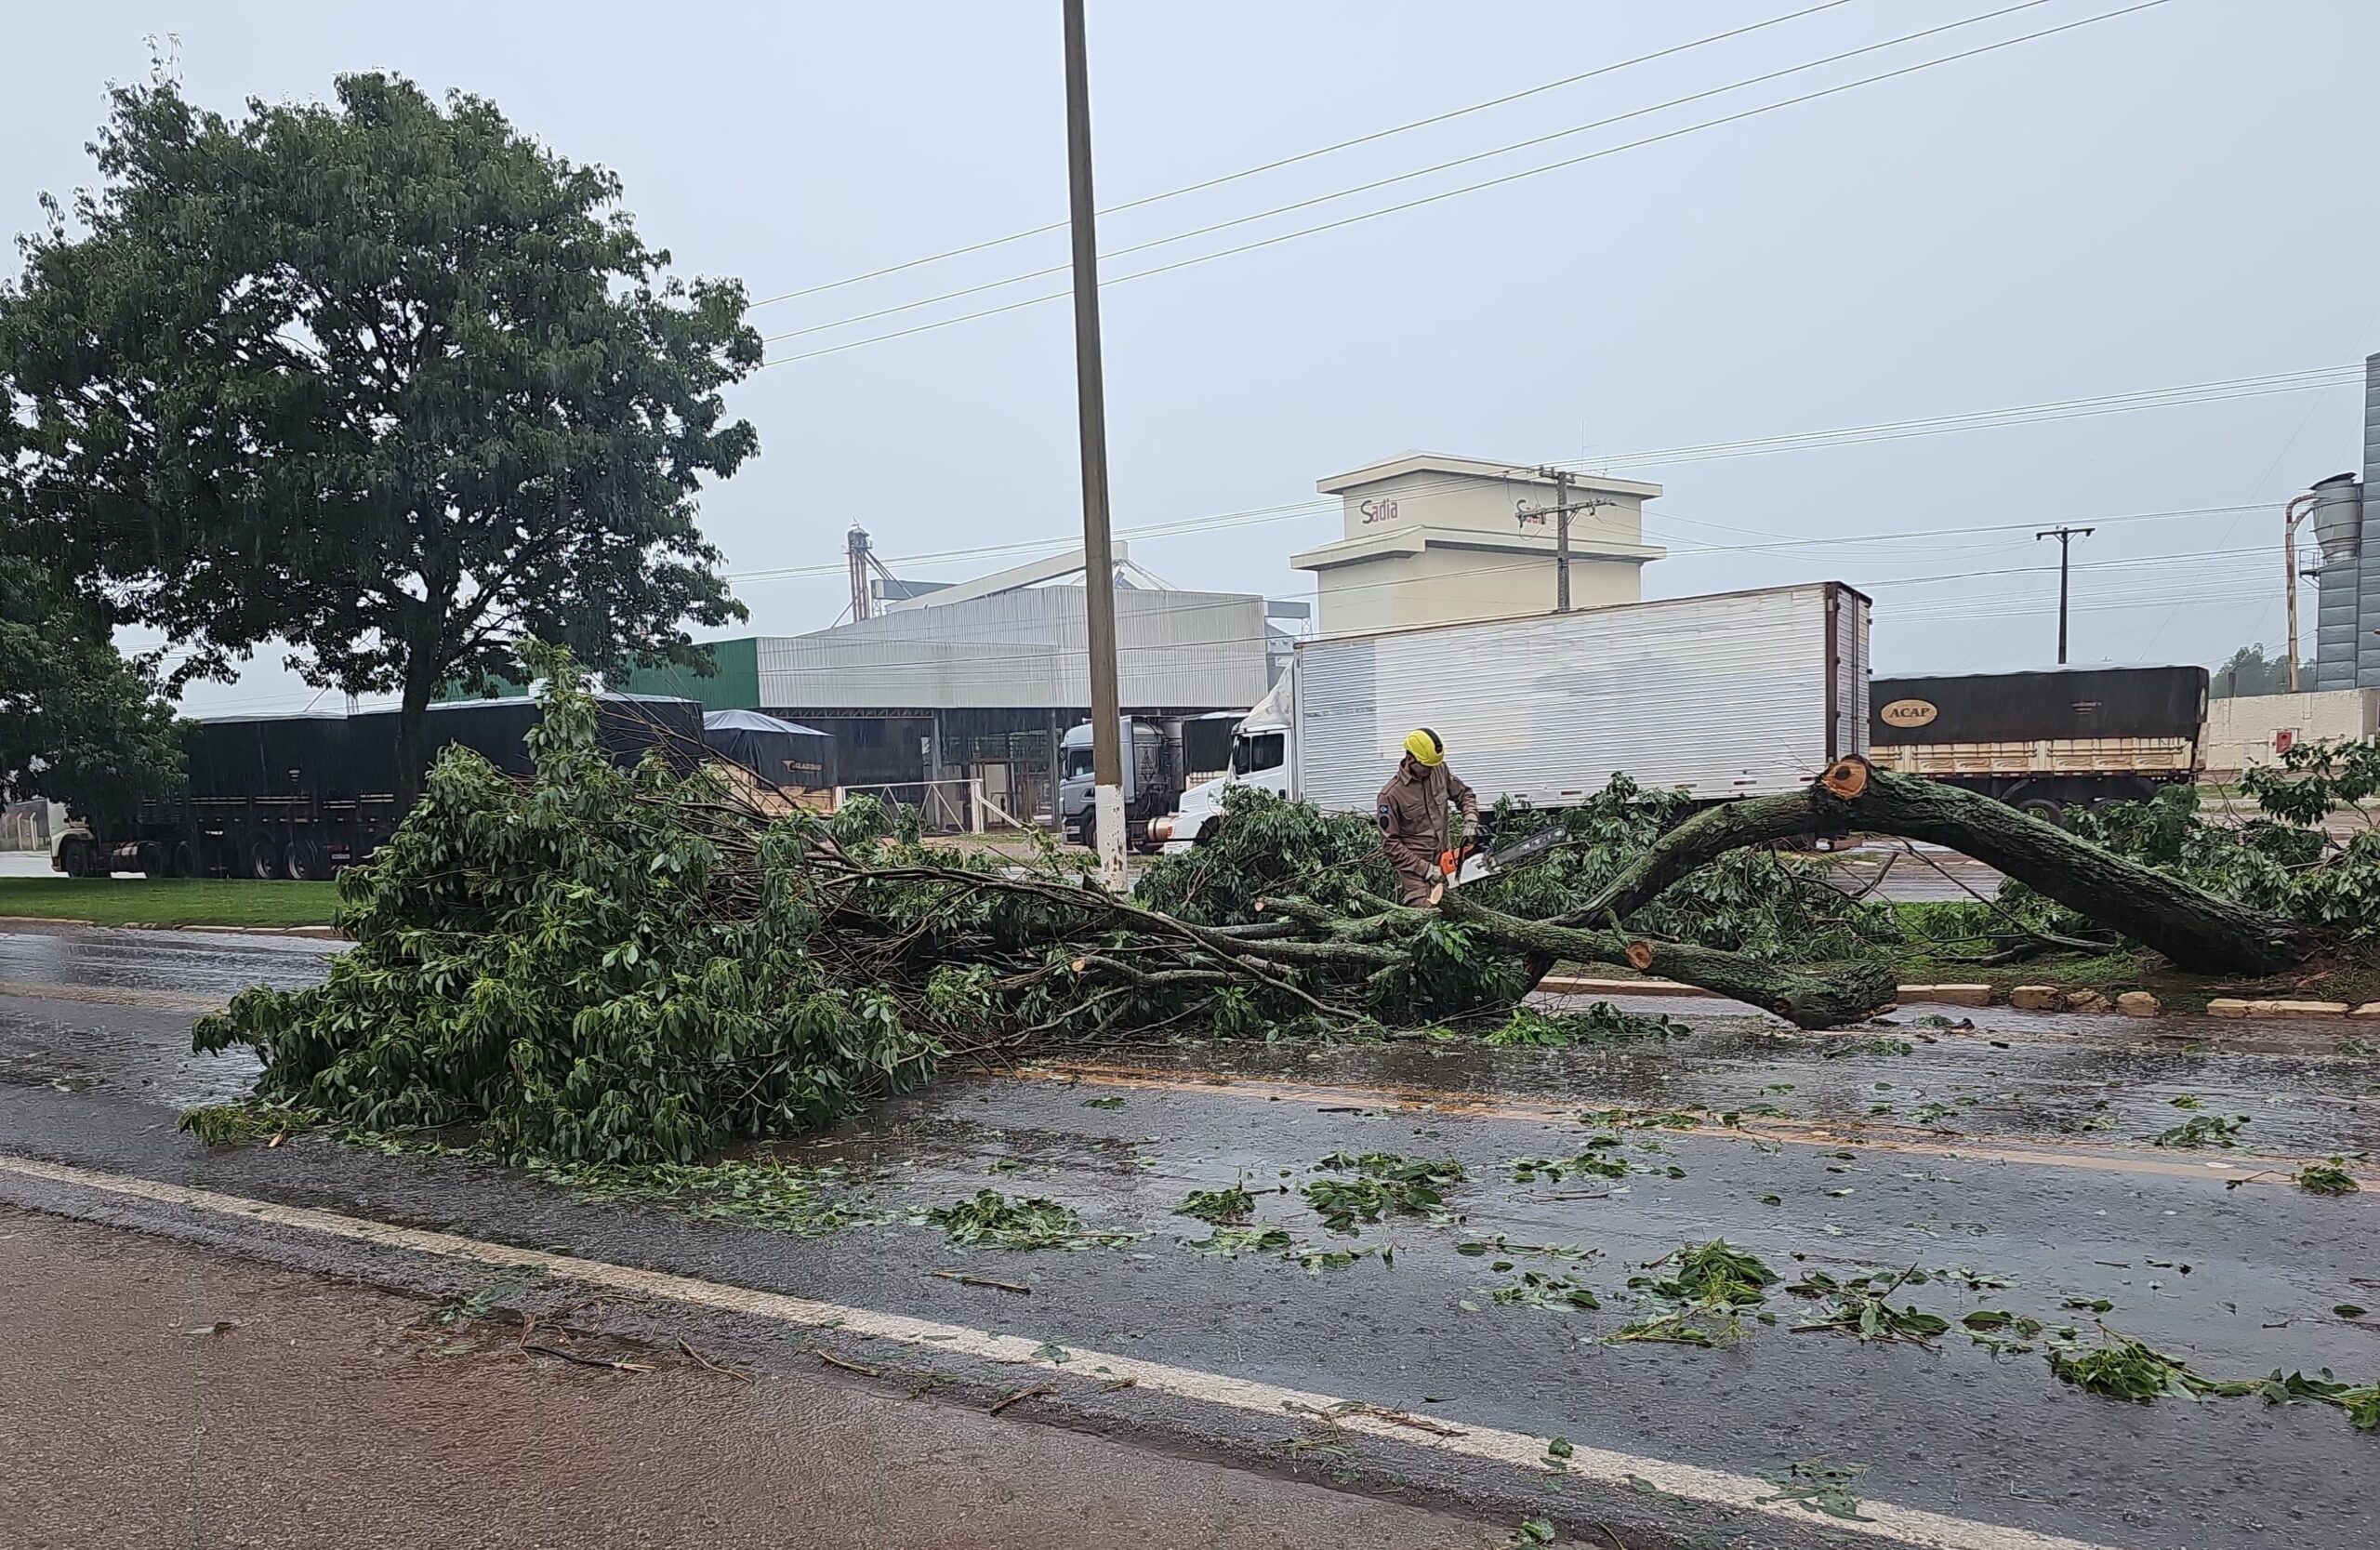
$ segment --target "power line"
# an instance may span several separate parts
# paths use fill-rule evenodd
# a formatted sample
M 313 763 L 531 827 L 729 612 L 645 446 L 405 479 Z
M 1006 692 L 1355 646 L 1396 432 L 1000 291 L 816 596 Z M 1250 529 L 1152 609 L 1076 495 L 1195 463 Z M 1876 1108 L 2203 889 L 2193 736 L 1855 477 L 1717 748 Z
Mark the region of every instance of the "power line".
M 931 647 L 931 654 L 885 658 L 871 653 L 862 665 L 871 669 L 936 666 L 976 667 L 976 662 L 953 661 L 949 654 L 981 654 L 980 670 L 995 672 L 1023 662 L 1075 658 L 1078 654 L 1072 648 L 1006 650 L 1013 642 L 987 635 L 984 638 L 956 637 L 930 642 L 882 638 L 892 630 L 876 631 L 872 643 Z M 1856 590 L 1872 594 L 1887 593 L 1892 589 L 2003 576 L 2047 576 L 2044 567 L 2028 566 L 1963 571 L 1846 582 Z M 2077 568 L 2107 573 L 2150 569 L 2173 563 L 2234 557 L 2256 550 L 2217 550 L 2096 562 Z M 1251 594 L 1236 594 L 1198 603 L 1171 604 L 1167 611 L 1174 618 L 1205 613 L 1243 611 L 1262 602 Z M 1547 575 L 1551 553 L 1504 564 L 1479 568 L 1472 574 L 1479 576 L 1522 573 Z M 1214 637 L 1200 643 L 1208 645 L 1255 644 L 1273 639 L 1270 629 L 1254 635 Z M 1382 580 L 1333 589 L 1338 595 L 1406 584 L 1399 580 Z M 1166 642 L 1123 645 L 1124 652 L 1161 653 L 1178 649 Z M 1924 618 L 1939 617 L 1939 605 L 1926 604 Z M 2031 594 L 2006 594 L 2010 601 L 2031 601 Z M 1812 582 L 1778 583 L 1778 587 L 1816 584 Z M 1647 599 L 1651 602 L 1674 602 L 1686 599 Z
M 1955 62 L 2162 6 L 2171 0 L 2138 0 L 2135 5 L 1861 78 L 1557 161 L 1219 250 L 1143 269 L 1102 281 L 1103 285 L 1119 285 L 1276 245 L 1475 192 L 1817 100 L 1951 62 Z M 1057 291 L 763 362 L 756 370 L 844 351 L 1024 309 L 1062 298 L 1071 293 Z M 819 327 L 841 326 L 863 319 L 854 318 Z M 780 340 L 793 336 L 783 334 L 769 338 Z
M 1839 445 L 2020 425 L 2326 388 L 2360 379 L 2363 366 L 2360 364 L 2246 377 L 1937 417 L 1830 430 L 1570 460 L 1569 468 L 1652 466 L 1687 452 L 1710 455 L 1698 460 L 1805 449 L 1817 444 Z M 1170 537 L 1203 530 L 1263 524 L 1328 514 L 1342 504 L 1336 497 L 1322 497 L 1179 519 L 1118 530 L 1117 537 L 1134 539 Z M 953 563 L 1043 550 L 1070 542 L 1063 535 L 899 557 L 889 563 L 903 565 Z M 840 572 L 840 564 L 819 564 L 727 572 L 726 579 L 740 581 L 787 579 Z M 1440 480 L 1416 488 L 1415 495 L 1461 488 L 1466 480 Z M 2263 508 L 2254 504 L 2200 509 L 2204 513 L 2248 511 Z M 1664 511 L 1656 520 L 1699 521 Z M 1786 539 L 1789 543 L 1842 541 Z
M 1104 218 L 1217 187 L 1511 103 L 1653 61 L 1780 25 L 1848 4 L 1851 0 L 1825 0 L 1820 4 L 1684 43 L 1465 106 L 1399 124 L 1307 151 L 1098 209 L 1097 216 Z M 753 309 L 821 293 L 1065 230 L 1068 222 L 1061 220 L 834 280 L 773 295 L 748 304 Z
M 1375 192 L 1382 188 L 1390 188 L 1447 171 L 1513 153 L 1514 150 L 1526 150 L 1603 128 L 1610 128 L 1616 124 L 1624 124 L 1630 119 L 1640 119 L 1692 102 L 1700 102 L 1708 98 L 1720 98 L 1732 90 L 1741 90 L 1779 79 L 1833 64 L 1899 46 L 1965 26 L 1975 26 L 2007 14 L 2049 4 L 2049 0 L 2019 0 L 2016 4 L 1993 12 L 1987 12 L 1939 26 L 1931 26 L 1912 33 L 1901 33 L 1898 38 L 1887 38 L 1882 43 L 1873 43 L 1801 64 L 1796 64 L 1739 81 L 1730 81 L 1725 86 L 1711 86 L 1707 88 L 1647 107 L 1636 107 L 1606 119 L 1592 119 L 1586 124 L 1578 124 L 1512 143 L 1488 150 L 1478 150 L 1452 160 L 1394 174 L 1364 183 L 1356 183 L 1284 205 L 1276 205 L 1270 209 L 1259 209 L 1253 214 L 1240 214 L 1223 221 L 1210 221 L 1205 226 L 1195 226 L 1189 231 L 1178 231 L 1171 236 L 1162 236 L 1102 253 L 1099 259 L 1118 259 L 1159 247 L 1170 247 L 1175 243 L 1184 243 L 1199 236 L 1214 236 L 1217 231 L 1225 231 L 1274 219 L 1276 214 L 1291 214 L 1299 209 L 1311 209 L 1318 205 L 1329 205 L 1335 200 L 1346 200 L 1363 192 Z M 1066 264 L 1053 264 L 1046 269 L 1030 269 L 1025 273 L 1012 273 L 1005 279 L 967 285 L 910 302 L 897 302 L 892 307 L 880 307 L 873 311 L 860 311 L 853 317 L 842 317 L 825 324 L 811 324 L 805 328 L 789 328 L 782 333 L 769 333 L 760 342 L 767 346 L 790 338 L 803 338 L 811 333 L 824 333 L 884 317 L 894 317 L 902 311 L 911 311 L 972 296 L 982 296 L 987 290 L 1001 290 L 1009 285 L 1020 285 L 1025 281 L 1035 281 L 1066 272 Z
M 2046 0 L 2019 0 L 2005 7 L 1675 98 L 1660 102 L 1475 152 L 1104 252 L 1104 262 L 1396 185 L 1743 89 L 2050 3 Z M 773 343 L 843 327 L 1065 272 L 1068 266 L 1062 264 L 972 285 L 844 318 L 766 336 L 762 343 Z
M 1612 455 L 1593 460 L 1599 472 L 1613 468 L 1667 467 L 1765 453 L 1805 450 L 1997 427 L 2003 424 L 2027 424 L 2349 385 L 2362 381 L 2363 366 L 2359 364 L 2130 392 L 1829 431 Z
M 1847 584 L 1879 598 L 1880 624 L 1898 625 L 1892 613 L 1891 590 L 2009 576 L 2047 576 L 2048 567 L 2042 565 L 1979 569 L 1871 579 Z M 2004 617 L 2006 605 L 2036 603 L 2039 597 L 2030 591 L 1968 595 L 1947 603 L 1928 603 L 1906 622 L 1913 624 Z M 2214 591 L 2163 589 L 2146 596 L 2120 593 L 2075 605 L 2075 612 L 2184 605 L 2236 599 L 2238 591 L 2227 574 Z M 2163 566 L 2262 554 L 2261 545 L 2088 562 L 2074 568 L 2100 573 L 2144 571 Z M 958 639 L 933 643 L 944 652 L 982 652 L 984 671 L 1001 671 L 1023 663 L 1078 656 L 1071 646 L 1021 653 L 998 651 L 1003 641 Z M 2215 514 L 2235 509 L 2217 507 L 2095 517 L 2100 524 Z M 267 696 L 245 696 L 214 703 L 208 712 L 289 704 L 309 698 L 303 692 Z M 904 669 L 929 666 L 965 666 L 940 655 L 870 661 L 870 668 Z M 1550 555 L 1479 571 L 1480 575 L 1545 571 Z M 1949 528 L 1905 535 L 1911 537 L 1970 532 L 2016 532 L 2031 524 L 2020 523 L 1965 529 Z M 1237 596 L 1175 611 L 1239 610 L 1250 606 L 1250 597 Z M 1205 643 L 1218 645 L 1270 643 L 1272 630 L 1256 635 L 1220 638 Z M 1808 544 L 1878 541 L 1902 537 L 1889 534 L 1794 541 Z M 1173 651 L 1170 644 L 1121 645 L 1128 652 Z M 1386 581 L 1357 584 L 1339 591 L 1363 590 L 1401 584 Z M 365 696 L 370 703 L 394 703 L 393 696 Z M 1747 545 L 1742 550 L 1786 546 Z M 1647 599 L 1651 602 L 1686 601 L 1682 599 Z
M 1078 649 L 1063 646 L 1021 651 L 1001 649 L 1013 643 L 986 639 L 955 639 L 932 643 L 933 654 L 868 660 L 868 669 L 900 669 L 931 667 L 999 673 L 1028 663 L 1078 658 Z M 1890 590 L 1987 577 L 2011 576 L 2046 576 L 2045 565 L 1963 571 L 1850 582 L 1854 589 L 1878 596 L 1880 624 L 1894 625 Z M 2037 603 L 2037 594 L 2010 592 L 1965 597 L 1945 604 L 1928 603 L 1907 622 L 1923 623 L 2004 616 L 2006 605 Z M 2077 613 L 2220 601 L 2237 593 L 2226 576 L 2218 592 L 2162 591 L 2145 597 L 2118 594 L 2103 601 L 2075 605 Z M 2095 562 L 2074 567 L 2102 574 L 2262 553 L 2261 548 L 2225 549 Z M 208 711 L 289 704 L 306 696 L 295 694 L 217 702 Z M 1238 596 L 1176 609 L 1174 613 L 1246 609 L 1254 599 Z M 1479 575 L 1546 571 L 1549 556 L 1533 556 L 1527 561 L 1480 570 Z M 1210 645 L 1268 645 L 1275 634 L 1269 629 L 1256 635 L 1219 637 L 1201 643 Z M 1169 653 L 1179 648 L 1166 643 L 1118 643 L 1124 654 Z M 2215 508 L 2190 511 L 2140 513 L 2096 520 L 2104 523 L 2221 511 Z M 1393 580 L 1336 589 L 1342 592 L 1400 585 Z M 1645 600 L 1649 603 L 1688 601 L 1677 598 Z M 833 670 L 830 662 L 818 670 Z

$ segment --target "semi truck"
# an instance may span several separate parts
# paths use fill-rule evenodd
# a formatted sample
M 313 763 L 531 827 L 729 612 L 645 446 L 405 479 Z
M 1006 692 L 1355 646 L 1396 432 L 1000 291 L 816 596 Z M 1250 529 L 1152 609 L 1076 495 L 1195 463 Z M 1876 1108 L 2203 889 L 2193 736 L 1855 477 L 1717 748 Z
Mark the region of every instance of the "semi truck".
M 1237 726 L 1226 775 L 1185 791 L 1178 812 L 1154 825 L 1151 838 L 1167 850 L 1184 850 L 1210 833 L 1230 787 L 1253 786 L 1333 812 L 1370 812 L 1412 729 L 1427 726 L 1440 735 L 1450 766 L 1475 789 L 1484 808 L 1501 801 L 1537 809 L 1585 802 L 1620 772 L 1649 788 L 1682 790 L 1705 802 L 1798 789 L 1838 758 L 1869 749 L 1869 598 L 1844 583 L 1824 582 L 1535 616 L 1328 637 L 1298 643 L 1289 673 Z
M 320 880 L 368 856 L 392 836 L 412 803 L 397 796 L 397 712 L 390 710 L 349 716 L 336 713 L 200 719 L 183 726 L 186 786 L 172 798 L 144 802 L 124 822 L 78 822 L 53 841 L 51 867 L 73 877 L 105 876 L 119 870 L 160 876 Z M 628 765 L 656 747 L 683 768 L 701 757 L 704 741 L 703 708 L 695 700 L 606 694 L 598 697 L 598 742 L 615 762 Z M 532 772 L 523 736 L 541 713 L 534 700 L 511 698 L 437 704 L 427 712 L 420 775 L 447 746 L 468 746 L 508 773 L 524 776 Z
M 1228 757 L 1229 712 L 1161 718 L 1127 716 L 1121 719 L 1122 785 L 1128 830 L 1127 848 L 1137 852 L 1154 848 L 1152 828 L 1173 812 L 1189 784 L 1205 771 L 1221 767 Z M 1058 800 L 1065 840 L 1095 849 L 1093 727 L 1087 722 L 1069 729 L 1061 738 Z
M 2203 734 L 2210 674 L 2198 666 L 2068 667 L 2022 672 L 1875 679 L 1871 687 L 1870 756 L 1879 766 L 1973 789 L 2056 823 L 2072 811 L 2110 801 L 2146 800 L 2165 785 L 2193 782 L 2203 763 Z

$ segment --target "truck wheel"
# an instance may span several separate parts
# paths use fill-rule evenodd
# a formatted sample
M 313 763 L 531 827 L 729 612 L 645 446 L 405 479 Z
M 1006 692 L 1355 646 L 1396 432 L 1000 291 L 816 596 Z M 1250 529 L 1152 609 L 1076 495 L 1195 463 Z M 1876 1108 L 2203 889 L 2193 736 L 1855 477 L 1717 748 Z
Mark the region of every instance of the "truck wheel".
M 166 876 L 167 863 L 165 849 L 158 841 L 140 841 L 136 852 L 138 868 L 145 878 L 154 880 Z
M 2057 801 L 2045 797 L 2035 797 L 2016 802 L 2017 810 L 2061 828 L 2065 826 L 2066 813 L 2064 806 Z
M 80 835 L 69 834 L 61 840 L 58 852 L 58 868 L 64 875 L 71 878 L 81 878 L 92 875 L 89 869 L 92 846 L 89 841 Z
M 271 881 L 282 876 L 283 858 L 281 843 L 271 834 L 260 830 L 252 834 L 243 846 L 242 856 L 245 868 L 245 876 L 258 881 Z
M 285 865 L 287 876 L 293 881 L 322 881 L 329 878 L 330 870 L 327 854 L 320 841 L 311 836 L 302 834 L 293 838 L 287 848 Z
M 184 840 L 174 843 L 168 854 L 168 874 L 177 878 L 192 878 L 203 875 L 198 848 L 192 841 Z

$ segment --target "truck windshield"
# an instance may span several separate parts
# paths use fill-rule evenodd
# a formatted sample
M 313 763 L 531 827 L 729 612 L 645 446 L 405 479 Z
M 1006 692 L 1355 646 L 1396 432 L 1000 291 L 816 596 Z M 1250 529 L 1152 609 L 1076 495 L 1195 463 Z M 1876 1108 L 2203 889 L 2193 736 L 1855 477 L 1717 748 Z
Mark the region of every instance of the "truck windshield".
M 1232 768 L 1236 775 L 1245 775 L 1278 768 L 1284 762 L 1285 734 L 1276 731 L 1241 735 L 1235 739 L 1232 756 Z

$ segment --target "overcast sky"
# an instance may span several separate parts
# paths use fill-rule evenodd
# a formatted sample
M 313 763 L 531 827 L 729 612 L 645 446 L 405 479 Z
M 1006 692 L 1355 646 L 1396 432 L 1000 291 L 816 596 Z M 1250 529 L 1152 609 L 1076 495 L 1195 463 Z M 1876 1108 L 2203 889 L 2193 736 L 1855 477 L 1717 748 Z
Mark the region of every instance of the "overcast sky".
M 1669 101 L 2010 7 L 2014 0 L 1846 0 L 1809 16 L 1104 219 L 1106 362 L 1117 524 L 1136 559 L 1181 587 L 1309 593 L 1285 557 L 1338 535 L 1315 480 L 1408 446 L 1525 463 L 1577 459 L 1666 485 L 1646 525 L 1673 554 L 1646 572 L 1648 596 L 1838 577 L 1874 593 L 1879 670 L 1973 670 L 2048 663 L 2055 653 L 2056 550 L 2035 525 L 2096 524 L 2076 549 L 2076 659 L 2218 661 L 2241 643 L 2282 639 L 2279 504 L 2310 481 L 2360 464 L 2360 360 L 2380 347 L 2380 207 L 2369 196 L 2380 7 L 2368 0 L 2179 0 L 1704 129 L 1709 120 L 2124 7 L 2136 0 L 2058 0 L 1673 108 Z M 417 0 L 402 7 L 87 1 L 21 8 L 0 62 L 0 210 L 14 230 L 38 223 L 37 193 L 85 183 L 105 83 L 144 72 L 147 33 L 176 33 L 185 89 L 205 105 L 325 96 L 335 73 L 376 67 L 486 96 L 560 152 L 619 171 L 642 233 L 689 273 L 737 274 L 763 298 L 1063 220 L 1065 207 L 1058 2 L 628 6 L 602 0 Z M 760 632 L 825 628 L 844 605 L 843 532 L 857 521 L 905 573 L 956 579 L 1030 556 L 923 558 L 1079 535 L 1069 311 L 1061 301 L 798 357 L 1064 288 L 1049 276 L 857 324 L 844 320 L 1065 262 L 1061 231 L 760 308 L 773 363 L 734 393 L 763 452 L 703 508 Z M 1805 8 L 1817 0 L 1155 6 L 1091 0 L 1091 75 L 1102 204 L 1136 200 Z M 2019 408 L 2012 425 L 1664 460 L 1656 451 Z M 1138 254 L 1117 250 L 1645 109 L 1659 111 Z M 1608 149 L 1592 160 L 1140 280 L 1117 276 Z M 2304 371 L 2327 386 L 2282 392 L 2222 387 L 2185 404 L 2112 415 L 2032 406 Z M 263 660 L 238 683 L 193 688 L 192 710 L 296 709 L 311 693 Z

